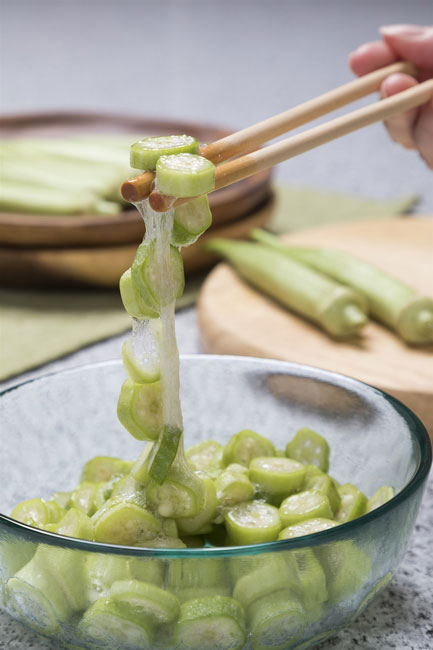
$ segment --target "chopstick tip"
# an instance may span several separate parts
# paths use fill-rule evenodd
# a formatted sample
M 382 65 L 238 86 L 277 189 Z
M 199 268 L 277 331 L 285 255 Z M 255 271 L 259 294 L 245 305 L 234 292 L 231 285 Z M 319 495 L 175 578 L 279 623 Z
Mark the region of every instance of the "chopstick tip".
M 125 200 L 132 203 L 138 201 L 138 196 L 137 191 L 133 182 L 128 180 L 123 183 L 121 187 L 121 194 L 124 199 Z

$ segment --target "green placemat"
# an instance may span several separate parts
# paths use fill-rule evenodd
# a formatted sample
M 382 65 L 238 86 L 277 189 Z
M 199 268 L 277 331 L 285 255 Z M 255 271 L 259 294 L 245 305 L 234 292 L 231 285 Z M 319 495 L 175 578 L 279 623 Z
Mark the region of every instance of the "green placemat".
M 128 330 L 131 323 L 130 317 L 124 312 L 118 291 L 40 291 L 0 288 L 0 381 L 53 360 L 87 345 Z M 416 197 L 408 197 L 394 201 L 379 201 L 304 188 L 276 187 L 276 204 L 268 227 L 276 232 L 280 232 L 340 221 L 368 219 L 396 216 L 408 211 L 416 201 Z M 194 304 L 203 278 L 196 278 L 187 282 L 184 295 L 177 305 L 178 309 Z

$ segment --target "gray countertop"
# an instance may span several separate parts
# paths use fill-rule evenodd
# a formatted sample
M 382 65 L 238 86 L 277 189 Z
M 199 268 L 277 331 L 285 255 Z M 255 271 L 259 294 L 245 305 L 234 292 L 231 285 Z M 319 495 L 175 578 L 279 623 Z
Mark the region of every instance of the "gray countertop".
M 1 90 L 3 111 L 10 113 L 40 110 L 97 110 L 211 122 L 239 128 L 260 120 L 352 79 L 346 64 L 347 53 L 363 42 L 377 38 L 377 26 L 396 22 L 431 24 L 433 16 L 431 0 L 363 0 L 294 1 L 274 0 L 161 0 L 154 2 L 131 0 L 76 0 L 72 4 L 55 0 L 0 0 L 3 21 Z M 278 166 L 278 178 L 297 184 L 380 198 L 416 193 L 422 196 L 417 212 L 433 213 L 433 176 L 414 152 L 406 152 L 390 141 L 382 125 L 375 125 Z M 433 484 L 431 478 L 413 537 L 400 570 L 384 593 L 355 623 L 320 646 L 324 648 L 371 650 L 427 650 L 433 647 L 433 564 L 431 546 L 433 535 Z M 115 337 L 7 382 L 2 387 L 41 373 L 105 359 L 119 358 L 122 337 Z M 0 612 L 0 650 L 55 650 L 52 646 Z M 201 353 L 194 308 L 177 314 L 177 335 L 181 353 Z M 141 65 L 144 81 L 137 83 L 136 72 Z

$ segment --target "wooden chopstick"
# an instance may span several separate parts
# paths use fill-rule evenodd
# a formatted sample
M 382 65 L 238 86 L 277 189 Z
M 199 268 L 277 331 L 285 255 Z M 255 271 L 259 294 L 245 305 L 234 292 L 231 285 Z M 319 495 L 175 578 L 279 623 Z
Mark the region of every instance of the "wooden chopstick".
M 407 90 L 357 110 L 301 133 L 218 166 L 215 170 L 215 191 L 293 157 L 359 129 L 425 103 L 433 97 L 433 78 Z M 149 197 L 149 203 L 155 211 L 162 212 L 174 206 L 187 202 L 191 198 L 177 199 L 173 204 L 173 197 L 168 197 L 154 190 Z
M 350 103 L 379 89 L 383 80 L 391 74 L 398 72 L 416 75 L 416 67 L 410 62 L 397 62 L 386 67 L 379 69 L 277 115 L 204 146 L 200 150 L 200 154 L 216 164 L 229 159 L 237 155 L 250 153 L 266 142 L 285 133 L 290 130 L 303 125 L 334 110 Z M 121 189 L 124 199 L 131 202 L 137 202 L 147 197 L 151 190 L 155 174 L 151 172 L 146 172 L 125 182 Z

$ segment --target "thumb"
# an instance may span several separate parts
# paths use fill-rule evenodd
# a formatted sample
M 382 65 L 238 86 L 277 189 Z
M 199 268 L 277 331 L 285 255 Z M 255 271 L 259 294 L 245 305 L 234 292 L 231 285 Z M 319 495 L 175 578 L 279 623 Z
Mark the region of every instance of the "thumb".
M 385 41 L 400 59 L 406 59 L 414 63 L 423 71 L 433 72 L 433 26 L 422 27 L 411 25 L 393 25 L 381 27 L 380 31 Z

